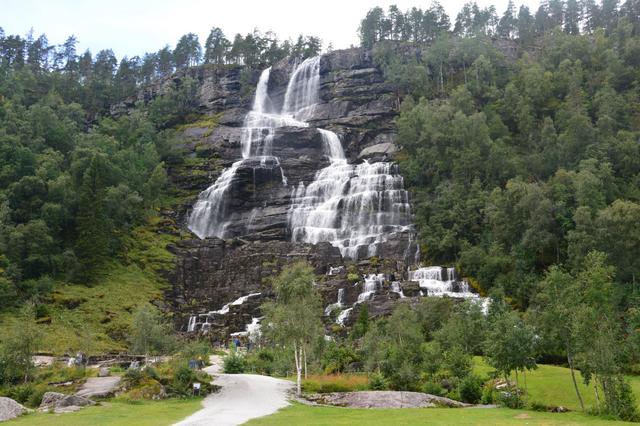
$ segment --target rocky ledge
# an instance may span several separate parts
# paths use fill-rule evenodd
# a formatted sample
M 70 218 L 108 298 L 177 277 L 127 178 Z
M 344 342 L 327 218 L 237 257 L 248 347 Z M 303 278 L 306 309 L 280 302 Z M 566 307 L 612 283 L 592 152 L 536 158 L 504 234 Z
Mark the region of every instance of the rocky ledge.
M 447 398 L 434 395 L 417 392 L 395 391 L 360 391 L 358 392 L 342 392 L 306 395 L 305 398 L 310 401 L 317 404 L 329 405 L 352 408 L 425 408 L 444 407 L 457 408 L 468 407 L 472 405 Z

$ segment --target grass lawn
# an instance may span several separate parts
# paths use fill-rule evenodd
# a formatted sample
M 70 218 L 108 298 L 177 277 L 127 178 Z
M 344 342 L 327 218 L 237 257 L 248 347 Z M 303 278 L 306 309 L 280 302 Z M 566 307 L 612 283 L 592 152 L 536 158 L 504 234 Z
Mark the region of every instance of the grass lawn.
M 527 386 L 529 397 L 529 402 L 538 402 L 546 405 L 563 406 L 573 410 L 580 410 L 580 406 L 573 385 L 569 369 L 561 367 L 548 365 L 539 365 L 538 369 L 527 373 Z M 595 395 L 593 387 L 584 385 L 580 373 L 576 371 L 576 379 L 586 407 L 592 407 L 595 403 Z M 481 376 L 486 375 L 492 370 L 481 357 L 476 357 L 474 360 L 474 371 Z M 640 377 L 635 376 L 629 378 L 630 383 L 638 401 L 640 404 Z M 521 387 L 524 387 L 523 377 L 520 373 L 519 378 Z M 515 375 L 511 377 L 515 381 Z
M 610 421 L 578 413 L 545 413 L 521 410 L 499 409 L 462 409 L 440 408 L 410 409 L 350 409 L 335 407 L 316 407 L 294 404 L 293 406 L 283 409 L 273 415 L 250 421 L 245 425 L 252 426 L 291 425 L 329 425 L 333 426 L 382 425 L 475 425 L 484 424 L 493 426 L 510 425 L 607 425 L 613 426 L 633 425 L 633 423 Z
M 201 398 L 185 400 L 172 399 L 161 401 L 151 401 L 138 403 L 110 402 L 100 406 L 89 407 L 74 413 L 59 414 L 41 413 L 28 414 L 12 421 L 6 422 L 6 426 L 129 426 L 133 425 L 140 426 L 154 426 L 169 425 L 181 420 L 201 408 Z

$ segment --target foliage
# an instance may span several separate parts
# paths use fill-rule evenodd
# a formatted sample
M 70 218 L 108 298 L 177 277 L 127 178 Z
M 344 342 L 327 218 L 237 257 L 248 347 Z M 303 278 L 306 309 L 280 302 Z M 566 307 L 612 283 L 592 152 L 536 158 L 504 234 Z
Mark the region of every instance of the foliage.
M 130 345 L 133 352 L 148 355 L 166 354 L 172 352 L 176 346 L 176 340 L 171 325 L 163 320 L 160 313 L 157 308 L 149 304 L 138 306 L 134 313 L 129 334 Z
M 305 393 L 322 393 L 358 391 L 370 389 L 370 378 L 362 374 L 333 374 L 329 375 L 312 375 L 303 380 L 303 388 Z
M 245 372 L 246 366 L 246 362 L 243 356 L 234 351 L 233 351 L 226 355 L 223 359 L 223 371 L 227 374 L 240 374 Z
M 474 404 L 478 403 L 481 400 L 483 391 L 483 381 L 478 377 L 471 374 L 462 379 L 458 389 L 460 397 L 463 402 Z
M 322 312 L 321 300 L 313 284 L 315 278 L 313 268 L 305 262 L 299 262 L 286 267 L 273 281 L 273 287 L 276 297 L 275 302 L 268 302 L 262 306 L 262 310 L 265 314 L 265 319 L 263 323 L 268 325 L 263 330 L 266 338 L 274 344 L 280 344 L 293 351 L 297 374 L 297 388 L 298 396 L 301 392 L 301 382 L 302 370 L 307 368 L 307 356 L 311 354 L 312 346 L 324 335 L 320 319 Z
M 23 309 L 17 323 L 12 327 L 6 331 L 0 344 L 0 385 L 5 384 L 14 384 L 20 382 L 26 383 L 33 375 L 34 369 L 32 358 L 36 351 L 40 340 L 40 332 L 35 321 L 34 311 L 32 306 L 26 305 Z

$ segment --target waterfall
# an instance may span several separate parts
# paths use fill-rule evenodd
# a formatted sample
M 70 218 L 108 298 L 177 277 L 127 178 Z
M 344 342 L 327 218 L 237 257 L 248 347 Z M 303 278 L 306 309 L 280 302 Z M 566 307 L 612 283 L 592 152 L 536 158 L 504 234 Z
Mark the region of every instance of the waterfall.
M 235 181 L 238 169 L 242 166 L 252 167 L 255 175 L 255 168 L 280 169 L 282 185 L 287 185 L 287 180 L 278 158 L 272 156 L 272 145 L 276 128 L 285 126 L 308 127 L 306 123 L 295 117 L 307 118 L 313 110 L 312 102 L 316 102 L 319 82 L 319 57 L 306 60 L 296 68 L 290 79 L 285 99 L 285 107 L 281 113 L 276 113 L 268 93 L 268 86 L 271 68 L 264 69 L 259 78 L 251 111 L 245 117 L 241 133 L 241 151 L 242 159 L 232 164 L 230 168 L 225 170 L 213 184 L 200 194 L 187 223 L 188 228 L 200 238 L 214 237 L 223 238 L 227 237 L 227 193 Z M 315 82 L 307 82 L 309 76 L 318 74 Z
M 344 290 L 345 289 L 342 288 L 338 289 L 337 298 L 337 302 L 329 305 L 325 308 L 324 314 L 325 316 L 330 315 L 333 310 L 342 308 L 344 305 Z
M 320 55 L 312 58 L 306 59 L 303 63 L 296 67 L 290 78 L 285 95 L 282 114 L 301 121 L 305 121 L 312 117 L 319 98 L 320 64 Z
M 406 297 L 403 292 L 399 281 L 393 281 L 392 283 L 392 287 L 391 291 L 396 293 L 401 297 L 399 298 L 404 298 Z
M 208 316 L 217 315 L 226 315 L 229 311 L 231 306 L 236 306 L 241 305 L 250 298 L 261 295 L 261 293 L 252 293 L 241 297 L 229 303 L 224 305 L 220 310 L 212 311 L 207 314 Z
M 444 268 L 436 266 L 430 267 L 423 267 L 413 271 L 409 271 L 409 281 L 418 281 L 421 291 L 421 295 L 439 297 L 448 296 L 448 297 L 468 299 L 476 303 L 480 303 L 485 313 L 488 308 L 489 299 L 480 297 L 478 294 L 471 291 L 468 282 L 464 280 L 459 282 L 455 268 Z
M 191 315 L 193 316 L 190 316 L 188 324 L 187 329 L 188 332 L 192 332 L 195 331 L 197 316 L 195 315 Z
M 353 309 L 353 307 L 347 309 L 342 311 L 339 315 L 336 321 L 337 324 L 344 326 L 345 322 L 348 318 Z
M 306 184 L 301 181 L 292 191 L 292 202 L 288 212 L 288 224 L 293 242 L 315 243 L 328 242 L 338 248 L 343 257 L 355 260 L 376 255 L 380 244 L 385 242 L 390 235 L 411 230 L 410 207 L 403 180 L 394 164 L 387 162 L 349 164 L 337 133 L 323 129 L 317 129 L 322 138 L 324 152 L 330 164 L 316 173 L 314 180 Z M 200 238 L 212 237 L 227 238 L 228 217 L 234 213 L 227 205 L 227 193 L 237 181 L 238 170 L 243 167 L 258 168 L 279 169 L 283 186 L 288 184 L 278 158 L 272 156 L 272 146 L 276 129 L 285 126 L 308 127 L 307 121 L 312 118 L 319 99 L 321 56 L 316 56 L 296 65 L 289 79 L 281 110 L 276 112 L 268 92 L 271 69 L 267 68 L 260 75 L 251 111 L 245 116 L 241 137 L 242 159 L 232 164 L 211 186 L 201 193 L 188 219 L 188 227 Z
M 363 286 L 363 291 L 359 295 L 356 303 L 361 303 L 369 300 L 373 295 L 377 291 L 384 281 L 384 274 L 370 274 L 365 276 L 365 280 Z
M 289 220 L 293 242 L 305 242 L 314 244 L 326 241 L 339 248 L 342 257 L 356 259 L 377 255 L 378 244 L 385 242 L 390 234 L 409 230 L 411 226 L 410 219 L 410 206 L 407 192 L 404 188 L 403 178 L 398 174 L 394 164 L 382 162 L 376 163 L 363 162 L 357 165 L 348 164 L 338 136 L 330 131 L 319 129 L 322 137 L 326 153 L 330 160 L 330 165 L 317 172 L 314 180 L 306 187 L 302 181 L 293 191 Z

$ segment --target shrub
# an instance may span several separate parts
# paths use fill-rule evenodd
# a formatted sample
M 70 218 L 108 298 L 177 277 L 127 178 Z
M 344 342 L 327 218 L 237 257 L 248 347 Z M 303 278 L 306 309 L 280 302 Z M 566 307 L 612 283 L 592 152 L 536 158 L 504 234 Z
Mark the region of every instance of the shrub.
M 183 364 L 176 368 L 173 375 L 173 379 L 171 385 L 171 389 L 173 393 L 184 396 L 191 395 L 192 391 L 192 384 L 198 381 L 198 376 L 197 378 L 196 372 L 191 369 L 186 365 Z
M 311 376 L 303 381 L 303 388 L 305 393 L 319 393 L 346 392 L 364 390 L 369 389 L 369 380 L 366 375 L 356 374 L 339 374 L 337 375 L 327 375 Z
M 360 276 L 356 273 L 348 273 L 347 278 L 348 281 L 354 283 L 358 282 L 360 280 Z
M 382 374 L 378 373 L 374 373 L 370 375 L 369 376 L 369 380 L 368 385 L 371 390 L 384 390 L 388 389 L 388 383 L 387 381 Z
M 135 368 L 129 368 L 126 372 L 123 377 L 126 383 L 130 386 L 135 386 L 140 383 L 140 382 L 144 377 L 144 373 L 141 369 Z
M 460 397 L 463 402 L 474 404 L 478 403 L 482 397 L 483 390 L 482 386 L 483 384 L 482 380 L 478 377 L 474 375 L 468 375 L 461 381 L 459 387 L 459 391 Z
M 519 393 L 514 389 L 510 390 L 501 391 L 497 392 L 497 401 L 496 401 L 499 405 L 504 406 L 508 408 L 516 409 L 523 408 L 524 404 L 521 398 Z
M 223 369 L 224 373 L 229 374 L 239 374 L 244 373 L 247 366 L 244 358 L 236 353 L 232 352 L 223 359 Z
M 494 389 L 492 385 L 487 384 L 483 387 L 482 391 L 481 402 L 483 404 L 492 404 L 496 402 L 496 398 Z
M 439 396 L 444 396 L 446 393 L 445 389 L 438 383 L 431 381 L 426 381 L 422 387 L 422 391 L 425 393 L 434 395 Z

